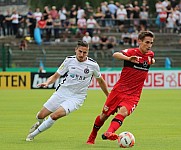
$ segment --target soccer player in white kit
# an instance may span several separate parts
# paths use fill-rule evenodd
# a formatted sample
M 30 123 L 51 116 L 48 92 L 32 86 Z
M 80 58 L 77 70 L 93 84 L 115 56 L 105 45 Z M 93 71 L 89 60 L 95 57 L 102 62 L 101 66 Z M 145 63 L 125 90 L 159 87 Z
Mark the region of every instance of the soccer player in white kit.
M 64 78 L 61 83 L 57 86 L 56 90 L 46 103 L 43 106 L 43 107 L 38 113 L 36 117 L 38 121 L 32 126 L 26 139 L 26 141 L 33 141 L 34 137 L 38 135 L 40 133 L 46 130 L 52 126 L 56 120 L 62 117 L 66 116 L 70 113 L 80 108 L 86 98 L 87 94 L 88 86 L 90 85 L 92 77 L 94 76 L 97 80 L 102 90 L 105 94 L 107 97 L 109 93 L 105 82 L 101 75 L 99 66 L 96 61 L 88 57 L 89 50 L 89 46 L 87 42 L 80 40 L 77 45 L 75 49 L 75 51 L 76 55 L 74 56 L 67 57 L 54 74 L 48 78 L 46 82 L 37 85 L 37 86 L 42 87 L 46 87 L 50 84 L 54 83 L 58 78 L 63 77 L 65 77 Z M 49 115 L 48 119 L 44 119 Z

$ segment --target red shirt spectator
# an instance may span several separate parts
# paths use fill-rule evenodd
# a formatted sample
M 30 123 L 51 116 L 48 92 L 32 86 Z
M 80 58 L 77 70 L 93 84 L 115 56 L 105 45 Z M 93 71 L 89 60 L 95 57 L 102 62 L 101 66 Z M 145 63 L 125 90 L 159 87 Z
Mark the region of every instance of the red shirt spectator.
M 49 15 L 51 15 L 53 20 L 57 18 L 58 15 L 59 17 L 59 15 L 58 11 L 57 11 L 55 6 L 52 6 L 52 10 L 51 8 Z

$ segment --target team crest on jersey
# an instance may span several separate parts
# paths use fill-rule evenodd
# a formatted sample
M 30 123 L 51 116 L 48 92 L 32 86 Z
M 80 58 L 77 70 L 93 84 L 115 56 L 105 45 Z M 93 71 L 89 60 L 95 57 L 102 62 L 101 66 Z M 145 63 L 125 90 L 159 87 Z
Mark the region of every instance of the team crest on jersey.
M 109 107 L 105 105 L 103 109 L 106 113 L 109 109 Z
M 84 68 L 84 73 L 87 74 L 89 73 L 89 69 L 87 67 L 85 70 Z
M 147 67 L 148 65 L 147 61 L 144 61 L 143 63 L 143 67 Z

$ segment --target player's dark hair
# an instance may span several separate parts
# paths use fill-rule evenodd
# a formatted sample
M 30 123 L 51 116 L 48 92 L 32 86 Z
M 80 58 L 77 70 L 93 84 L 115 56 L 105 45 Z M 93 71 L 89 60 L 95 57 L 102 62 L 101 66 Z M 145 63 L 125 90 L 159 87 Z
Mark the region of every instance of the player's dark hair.
M 77 44 L 77 47 L 81 46 L 85 47 L 89 47 L 89 45 L 86 41 L 80 40 L 79 40 Z
M 154 38 L 155 37 L 153 32 L 149 31 L 143 31 L 139 33 L 138 38 L 138 39 L 143 41 L 145 37 L 148 37 L 146 36 Z

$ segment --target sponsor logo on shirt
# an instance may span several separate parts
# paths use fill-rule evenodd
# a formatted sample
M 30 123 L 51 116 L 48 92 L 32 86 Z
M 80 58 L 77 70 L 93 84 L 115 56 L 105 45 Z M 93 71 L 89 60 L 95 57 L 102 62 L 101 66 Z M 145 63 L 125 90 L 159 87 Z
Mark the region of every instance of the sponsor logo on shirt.
M 85 80 L 86 78 L 87 77 L 75 74 L 69 74 L 71 75 L 69 76 L 75 80 L 80 80 L 78 81 L 82 80 Z

